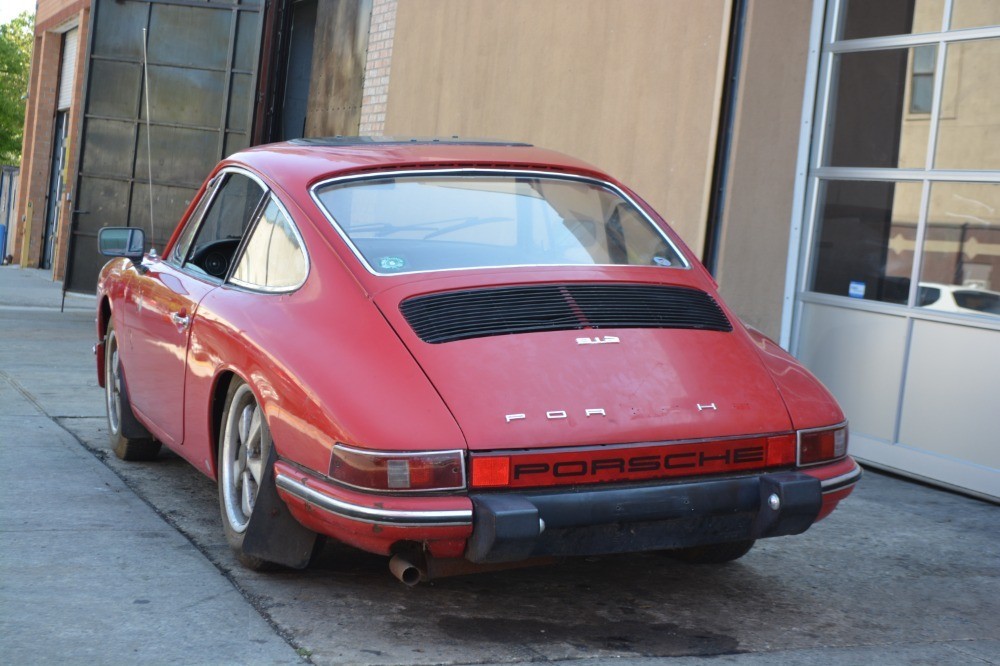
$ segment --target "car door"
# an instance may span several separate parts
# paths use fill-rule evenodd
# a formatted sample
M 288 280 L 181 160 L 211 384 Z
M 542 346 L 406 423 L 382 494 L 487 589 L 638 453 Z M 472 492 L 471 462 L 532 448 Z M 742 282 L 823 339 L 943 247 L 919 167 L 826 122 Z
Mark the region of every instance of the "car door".
M 143 418 L 157 438 L 169 445 L 181 445 L 184 438 L 184 391 L 190 333 L 201 300 L 225 280 L 242 238 L 263 197 L 264 188 L 256 179 L 239 170 L 230 170 L 222 173 L 210 184 L 177 241 L 165 257 L 147 257 L 143 263 L 145 269 L 138 278 L 135 293 L 135 317 L 130 327 L 128 369 L 130 395 L 133 407 Z

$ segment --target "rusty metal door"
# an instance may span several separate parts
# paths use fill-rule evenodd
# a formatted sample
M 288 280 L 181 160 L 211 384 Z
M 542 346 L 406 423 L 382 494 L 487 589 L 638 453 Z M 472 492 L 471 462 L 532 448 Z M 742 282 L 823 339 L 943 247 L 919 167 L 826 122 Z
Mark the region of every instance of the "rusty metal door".
M 250 145 L 265 7 L 262 0 L 96 0 L 92 3 L 79 164 L 65 286 L 67 291 L 92 292 L 103 260 L 96 250 L 97 230 L 107 226 L 142 227 L 153 246 L 160 252 L 207 173 L 220 159 Z M 148 62 L 148 91 L 143 69 L 145 37 Z

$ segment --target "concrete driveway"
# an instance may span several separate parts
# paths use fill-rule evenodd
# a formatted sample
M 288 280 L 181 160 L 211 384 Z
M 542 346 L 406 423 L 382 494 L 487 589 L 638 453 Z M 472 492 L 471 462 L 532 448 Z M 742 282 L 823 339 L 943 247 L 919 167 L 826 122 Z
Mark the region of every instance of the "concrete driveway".
M 763 663 L 1000 664 L 1000 509 L 995 505 L 869 471 L 855 493 L 830 517 L 801 536 L 761 541 L 743 560 L 721 567 L 681 565 L 656 554 L 577 559 L 550 566 L 441 580 L 410 589 L 389 576 L 386 560 L 329 544 L 314 567 L 304 572 L 252 573 L 239 567 L 222 537 L 214 483 L 168 452 L 152 463 L 122 463 L 107 450 L 102 392 L 96 385 L 92 299 L 69 296 L 65 313 L 59 313 L 60 293 L 45 273 L 0 267 L 0 447 L 8 472 L 0 489 L 0 663 L 135 663 L 505 664 L 526 662 L 644 664 Z

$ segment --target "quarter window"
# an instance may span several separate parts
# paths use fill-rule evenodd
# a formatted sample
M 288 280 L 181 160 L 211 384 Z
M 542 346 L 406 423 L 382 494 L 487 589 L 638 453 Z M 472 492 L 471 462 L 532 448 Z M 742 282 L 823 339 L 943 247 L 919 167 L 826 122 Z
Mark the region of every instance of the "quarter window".
M 233 282 L 247 286 L 264 288 L 270 290 L 289 289 L 301 285 L 307 274 L 306 256 L 300 240 L 292 224 L 280 207 L 271 199 L 266 206 L 259 221 L 251 233 L 244 251 L 237 264 L 232 276 Z

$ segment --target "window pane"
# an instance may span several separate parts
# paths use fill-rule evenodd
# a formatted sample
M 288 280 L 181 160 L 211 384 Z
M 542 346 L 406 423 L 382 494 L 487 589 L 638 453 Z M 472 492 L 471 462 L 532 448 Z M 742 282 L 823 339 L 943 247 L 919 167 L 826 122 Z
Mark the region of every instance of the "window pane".
M 846 0 L 840 39 L 851 39 L 917 33 L 936 32 L 941 30 L 944 8 L 944 0 Z
M 263 195 L 263 190 L 256 182 L 241 174 L 231 173 L 214 199 L 199 229 L 184 267 L 218 278 L 225 275 L 234 256 L 238 245 Z
M 921 305 L 930 309 L 953 312 L 1000 315 L 1000 184 L 972 183 L 933 183 L 921 271 Z
M 930 117 L 925 113 L 911 111 L 913 103 L 930 103 L 929 93 L 933 90 L 933 67 L 928 74 L 913 66 L 926 64 L 927 55 L 917 55 L 924 47 L 912 49 L 895 49 L 841 54 L 835 57 L 835 75 L 828 133 L 825 165 L 832 166 L 889 168 L 921 168 L 926 164 Z
M 907 302 L 913 265 L 913 244 L 919 212 L 922 185 L 911 183 L 849 181 L 827 181 L 823 186 L 815 249 L 814 271 L 809 289 L 818 292 L 869 300 L 876 300 L 902 304 Z
M 233 274 L 233 279 L 244 284 L 275 289 L 295 287 L 302 283 L 306 276 L 306 262 L 304 253 L 290 223 L 281 210 L 274 202 L 270 201 L 247 243 L 246 248 Z
M 180 236 L 172 249 L 167 261 L 179 267 L 186 257 L 187 251 L 190 246 L 198 227 L 198 223 L 201 218 L 216 186 L 221 178 L 217 176 L 206 188 L 196 208 L 192 213 L 187 222 Z
M 995 0 L 954 0 L 950 29 L 954 30 L 966 28 L 994 26 L 1000 25 L 1000 3 Z
M 947 47 L 943 82 L 942 107 L 934 166 L 938 169 L 1000 170 L 1000 39 L 989 39 L 952 44 Z
M 507 175 L 452 175 L 381 178 L 321 187 L 316 193 L 331 217 L 378 274 L 478 267 L 535 265 L 629 265 L 685 268 L 687 264 L 665 237 L 642 213 L 608 187 L 576 180 L 528 177 L 514 173 Z

